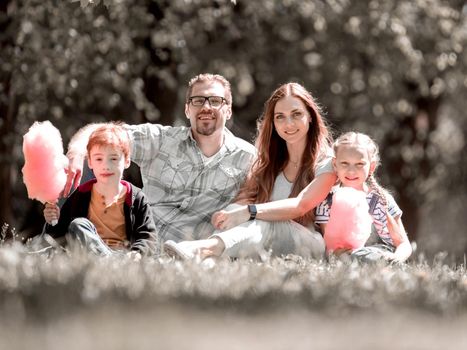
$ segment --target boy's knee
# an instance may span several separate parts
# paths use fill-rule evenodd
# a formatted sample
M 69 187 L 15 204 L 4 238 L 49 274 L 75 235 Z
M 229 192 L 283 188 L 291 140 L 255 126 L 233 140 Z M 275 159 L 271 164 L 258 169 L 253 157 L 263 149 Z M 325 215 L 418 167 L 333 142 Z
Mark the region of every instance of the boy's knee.
M 82 228 L 89 228 L 90 221 L 86 218 L 77 218 L 72 221 L 71 222 L 69 226 L 69 231 L 74 231 L 78 230 Z
M 87 218 L 75 218 L 70 224 L 68 228 L 68 233 L 71 238 L 78 239 L 81 241 L 85 240 L 86 236 L 89 236 L 93 231 L 94 226 L 93 225 Z

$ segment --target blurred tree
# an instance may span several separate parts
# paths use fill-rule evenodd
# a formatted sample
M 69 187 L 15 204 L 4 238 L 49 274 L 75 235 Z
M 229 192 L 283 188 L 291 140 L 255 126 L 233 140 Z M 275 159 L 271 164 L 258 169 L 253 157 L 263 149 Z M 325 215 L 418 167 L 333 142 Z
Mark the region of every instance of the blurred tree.
M 363 0 L 356 2 L 345 0 L 258 0 L 254 1 L 202 0 L 72 0 L 68 2 L 49 0 L 10 0 L 0 11 L 2 57 L 0 95 L 2 146 L 0 156 L 6 167 L 2 167 L 2 185 L 12 188 L 15 195 L 22 194 L 14 175 L 21 164 L 20 137 L 33 120 L 49 119 L 62 130 L 65 140 L 82 124 L 107 118 L 137 122 L 146 121 L 173 124 L 176 115 L 183 116 L 182 106 L 176 100 L 182 100 L 187 80 L 200 72 L 219 72 L 231 80 L 234 99 L 234 132 L 250 141 L 254 135 L 256 120 L 267 97 L 282 82 L 294 80 L 306 85 L 327 109 L 330 121 L 336 131 L 355 129 L 369 133 L 380 145 L 383 152 L 382 182 L 392 186 L 405 213 L 404 220 L 412 237 L 416 235 L 421 207 L 452 187 L 464 186 L 467 163 L 461 155 L 465 147 L 466 123 L 463 117 L 466 109 L 467 23 L 463 0 Z M 11 209 L 6 208 L 2 214 L 2 220 L 11 222 Z M 20 202 L 23 209 L 14 208 L 15 213 L 24 212 L 24 203 Z M 11 194 L 5 192 L 3 196 L 7 204 Z
M 0 192 L 0 201 L 3 205 L 0 208 L 0 217 L 3 222 L 13 223 L 13 212 L 10 203 L 12 202 L 13 166 L 13 162 L 11 154 L 14 138 L 14 129 L 15 107 L 14 95 L 12 92 L 12 61 L 14 45 L 14 34 L 17 28 L 16 22 L 11 15 L 15 11 L 13 1 L 5 1 L 0 4 L 0 48 L 2 53 L 0 56 L 0 153 L 0 182 L 2 189 Z
M 12 1 L 3 9 L 2 25 L 7 28 L 2 33 L 2 52 L 9 54 L 2 57 L 2 87 L 1 91 L 2 125 L 1 131 L 2 147 L 0 156 L 4 165 L 1 169 L 3 185 L 2 198 L 6 204 L 2 206 L 1 220 L 26 228 L 35 222 L 33 215 L 28 215 L 26 220 L 22 222 L 23 215 L 12 216 L 12 208 L 14 213 L 24 213 L 29 203 L 19 199 L 12 201 L 12 195 L 25 198 L 25 189 L 20 179 L 19 171 L 22 165 L 21 138 L 33 121 L 48 119 L 61 130 L 65 141 L 82 125 L 107 119 L 118 119 L 130 122 L 139 122 L 146 119 L 157 120 L 159 112 L 153 103 L 149 102 L 144 92 L 144 74 L 150 62 L 149 53 L 142 43 L 149 35 L 149 26 L 154 20 L 145 7 L 135 4 L 129 8 L 123 3 L 107 7 L 101 6 L 81 8 L 79 3 L 73 4 L 62 1 L 42 0 Z M 37 203 L 31 207 L 31 214 L 37 210 Z

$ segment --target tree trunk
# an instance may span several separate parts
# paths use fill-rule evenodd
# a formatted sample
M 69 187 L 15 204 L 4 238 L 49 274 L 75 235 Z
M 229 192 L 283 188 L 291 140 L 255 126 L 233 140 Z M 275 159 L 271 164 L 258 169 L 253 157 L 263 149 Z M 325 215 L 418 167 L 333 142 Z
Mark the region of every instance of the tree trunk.
M 13 216 L 12 207 L 12 173 L 14 170 L 13 148 L 14 136 L 14 117 L 16 109 L 15 96 L 11 86 L 12 78 L 12 48 L 14 44 L 14 36 L 17 32 L 13 30 L 13 17 L 8 15 L 8 7 L 12 12 L 12 6 L 15 5 L 13 0 L 11 1 L 3 1 L 0 5 L 0 34 L 0 45 L 2 52 L 2 59 L 0 59 L 0 85 L 2 89 L 0 92 L 0 116 L 1 120 L 0 129 L 0 183 L 1 187 L 0 194 L 0 226 L 7 222 L 11 227 L 16 224 Z
M 164 72 L 164 74 L 156 75 L 148 68 L 144 74 L 145 94 L 148 100 L 154 104 L 160 113 L 160 117 L 157 121 L 144 119 L 144 122 L 154 122 L 166 125 L 173 125 L 178 97 L 178 83 L 177 64 L 180 62 L 175 62 L 170 47 L 164 48 L 158 47 L 157 50 L 152 46 L 151 35 L 143 42 L 150 55 L 151 63 L 152 67 L 157 67 L 158 72 Z M 163 7 L 168 5 L 168 3 L 151 2 L 148 7 L 148 12 L 154 16 L 156 23 L 161 22 L 164 18 L 164 12 Z
M 441 98 L 419 98 L 416 102 L 417 109 L 414 115 L 408 116 L 400 120 L 398 127 L 393 130 L 387 137 L 383 144 L 384 156 L 385 160 L 383 162 L 384 173 L 396 175 L 396 178 L 389 179 L 389 182 L 396 187 L 396 191 L 399 195 L 398 204 L 403 211 L 403 222 L 411 240 L 416 240 L 420 217 L 420 207 L 426 201 L 428 193 L 424 193 L 421 185 L 428 180 L 432 175 L 432 170 L 437 161 L 427 150 L 432 146 L 429 135 L 436 130 L 438 122 L 438 112 Z M 411 150 L 412 157 L 404 156 L 404 148 Z M 395 154 L 390 150 L 392 146 L 396 147 L 402 151 Z

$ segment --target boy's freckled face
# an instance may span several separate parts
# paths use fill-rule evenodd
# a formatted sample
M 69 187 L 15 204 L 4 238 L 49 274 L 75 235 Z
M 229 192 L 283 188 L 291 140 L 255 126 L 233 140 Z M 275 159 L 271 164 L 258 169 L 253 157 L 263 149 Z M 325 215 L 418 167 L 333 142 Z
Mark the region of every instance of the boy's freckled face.
M 122 178 L 124 169 L 128 167 L 130 163 L 129 159 L 125 159 L 124 154 L 118 149 L 108 146 L 96 146 L 91 149 L 88 160 L 88 165 L 93 171 L 98 182 L 107 183 L 114 183 L 118 184 Z

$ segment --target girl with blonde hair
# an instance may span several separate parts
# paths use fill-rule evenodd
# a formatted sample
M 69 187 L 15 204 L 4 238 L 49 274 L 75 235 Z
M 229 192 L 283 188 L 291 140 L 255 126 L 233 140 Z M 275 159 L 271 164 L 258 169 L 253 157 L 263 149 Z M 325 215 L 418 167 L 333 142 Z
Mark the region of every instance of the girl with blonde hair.
M 402 212 L 391 194 L 378 183 L 374 175 L 376 169 L 380 162 L 379 150 L 377 144 L 366 134 L 355 132 L 347 132 L 338 138 L 333 145 L 334 156 L 333 161 L 333 166 L 339 180 L 339 184 L 317 208 L 315 222 L 320 225 L 323 231 L 328 253 L 335 253 L 339 254 L 344 251 L 348 252 L 353 256 L 362 260 L 371 261 L 382 259 L 404 261 L 411 255 L 412 249 L 401 220 Z M 346 205 L 354 209 L 345 215 L 339 214 Z M 361 196 L 367 210 L 357 212 L 358 208 L 363 208 L 358 202 Z M 362 225 L 368 218 L 370 225 L 362 233 Z M 345 196 L 339 196 L 339 190 L 347 190 Z M 357 237 L 364 234 L 363 240 Z M 373 231 L 373 238 L 369 235 Z

